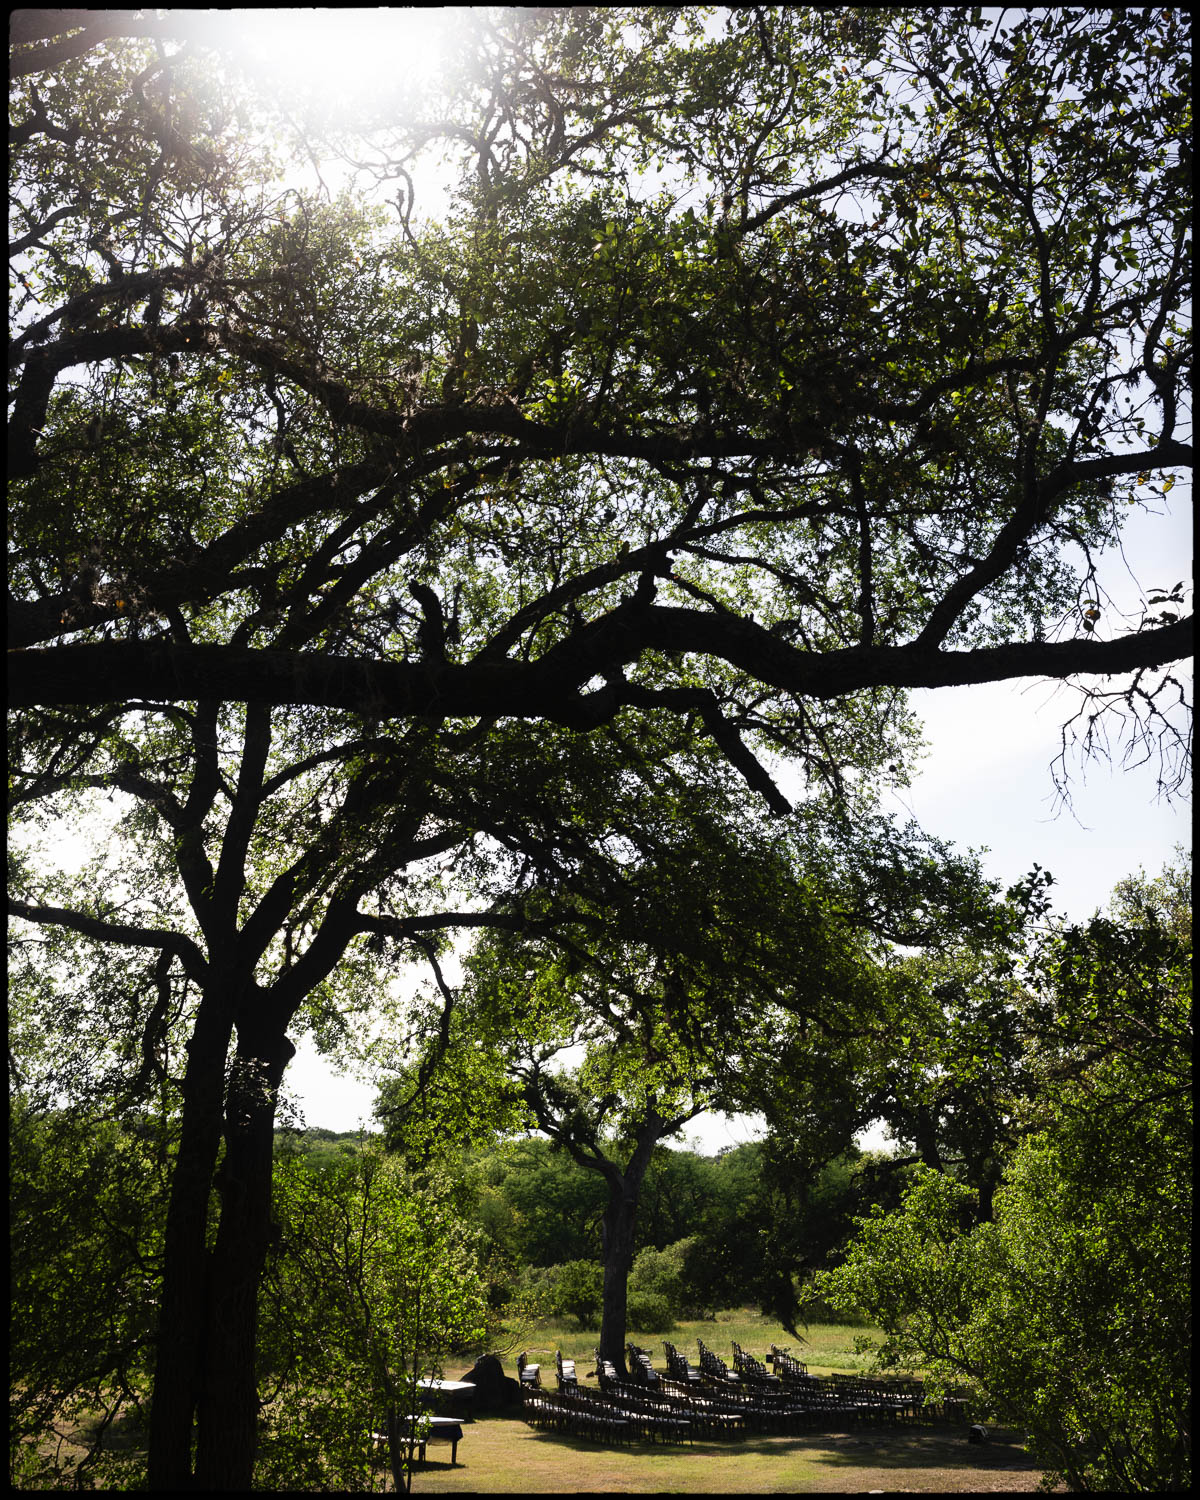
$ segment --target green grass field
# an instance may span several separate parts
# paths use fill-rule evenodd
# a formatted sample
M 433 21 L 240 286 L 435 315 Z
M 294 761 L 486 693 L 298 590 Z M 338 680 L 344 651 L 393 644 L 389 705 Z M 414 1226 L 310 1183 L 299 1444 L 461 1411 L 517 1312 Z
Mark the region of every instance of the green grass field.
M 669 1333 L 646 1333 L 630 1329 L 627 1340 L 649 1350 L 657 1368 L 665 1369 L 664 1339 L 668 1340 L 696 1363 L 698 1338 L 728 1364 L 732 1364 L 732 1342 L 736 1341 L 749 1353 L 766 1362 L 772 1342 L 786 1348 L 817 1374 L 837 1372 L 862 1372 L 870 1368 L 871 1354 L 855 1352 L 856 1340 L 864 1336 L 879 1339 L 879 1329 L 816 1323 L 804 1330 L 806 1342 L 800 1343 L 780 1325 L 748 1308 L 723 1311 L 713 1320 L 684 1321 Z M 572 1322 L 544 1321 L 530 1335 L 526 1346 L 531 1361 L 553 1361 L 555 1349 L 589 1367 L 599 1338 L 598 1330 L 581 1330 Z
M 490 1417 L 465 1425 L 454 1468 L 445 1445 L 430 1445 L 426 1463 L 415 1466 L 412 1494 L 487 1493 L 897 1493 L 970 1493 L 1038 1490 L 1040 1475 L 1011 1434 L 995 1433 L 986 1447 L 968 1444 L 964 1429 L 916 1426 L 856 1427 L 847 1431 L 789 1436 L 751 1436 L 732 1442 L 666 1446 L 645 1444 L 613 1448 L 534 1429 L 517 1419 Z
M 994 1431 L 984 1447 L 968 1443 L 966 1424 L 854 1425 L 843 1430 L 783 1436 L 747 1436 L 733 1441 L 664 1446 L 641 1444 L 613 1448 L 528 1427 L 518 1418 L 488 1416 L 465 1426 L 454 1468 L 444 1445 L 430 1445 L 427 1462 L 414 1470 L 413 1494 L 484 1493 L 969 1493 L 1038 1490 L 1040 1475 L 1012 1432 Z M 822 1324 L 809 1327 L 803 1344 L 751 1309 L 733 1309 L 712 1320 L 683 1323 L 667 1335 L 630 1331 L 629 1340 L 650 1350 L 657 1368 L 665 1368 L 662 1343 L 665 1336 L 695 1362 L 697 1337 L 728 1363 L 732 1363 L 732 1341 L 764 1360 L 772 1343 L 787 1347 L 815 1373 L 866 1371 L 871 1356 L 855 1351 L 856 1338 L 878 1335 L 878 1330 Z M 526 1346 L 530 1359 L 543 1365 L 544 1384 L 554 1387 L 554 1350 L 576 1360 L 580 1377 L 587 1381 L 599 1333 L 548 1320 L 530 1334 Z M 514 1355 L 504 1360 L 507 1373 L 516 1374 Z M 446 1374 L 461 1373 L 447 1361 Z

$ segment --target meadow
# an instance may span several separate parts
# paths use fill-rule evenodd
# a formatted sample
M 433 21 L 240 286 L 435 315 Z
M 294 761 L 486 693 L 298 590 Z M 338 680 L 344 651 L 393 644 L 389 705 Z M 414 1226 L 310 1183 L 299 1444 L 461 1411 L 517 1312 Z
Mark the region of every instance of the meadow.
M 627 1340 L 648 1350 L 657 1368 L 666 1368 L 662 1342 L 667 1339 L 696 1364 L 698 1339 L 732 1366 L 732 1341 L 760 1359 L 767 1360 L 772 1343 L 788 1349 L 816 1374 L 865 1372 L 871 1366 L 871 1353 L 855 1347 L 862 1338 L 879 1338 L 878 1329 L 831 1324 L 814 1324 L 804 1329 L 804 1342 L 800 1342 L 777 1322 L 747 1307 L 721 1311 L 713 1318 L 681 1322 L 670 1332 L 646 1332 L 630 1328 Z M 543 1320 L 529 1335 L 525 1348 L 532 1362 L 549 1359 L 552 1375 L 555 1350 L 590 1369 L 600 1331 L 583 1329 L 569 1320 Z
M 1040 1474 L 1012 1433 L 996 1432 L 984 1447 L 968 1444 L 965 1429 L 916 1426 L 860 1426 L 844 1431 L 787 1436 L 752 1436 L 733 1442 L 612 1448 L 532 1429 L 519 1419 L 488 1416 L 464 1427 L 456 1466 L 450 1467 L 448 1447 L 430 1445 L 428 1462 L 415 1466 L 412 1487 L 413 1495 L 464 1493 L 716 1493 L 977 1493 L 1038 1490 Z
M 954 1493 L 1037 1490 L 1040 1476 L 1013 1432 L 994 1430 L 984 1446 L 968 1443 L 966 1424 L 858 1425 L 842 1430 L 782 1436 L 748 1436 L 737 1441 L 680 1446 L 644 1445 L 614 1448 L 529 1428 L 520 1418 L 482 1417 L 465 1428 L 456 1466 L 451 1467 L 445 1447 L 430 1446 L 427 1462 L 414 1470 L 413 1494 L 484 1493 L 883 1493 L 891 1491 Z M 630 1341 L 650 1350 L 657 1368 L 664 1367 L 662 1343 L 666 1337 L 695 1363 L 697 1337 L 729 1363 L 733 1341 L 763 1359 L 773 1343 L 787 1347 L 816 1374 L 866 1372 L 871 1355 L 856 1346 L 863 1337 L 878 1336 L 878 1330 L 829 1324 L 810 1325 L 801 1344 L 777 1323 L 747 1308 L 725 1310 L 714 1319 L 684 1322 L 667 1334 L 630 1331 Z M 587 1381 L 598 1333 L 567 1322 L 545 1321 L 531 1332 L 525 1347 L 531 1361 L 541 1363 L 552 1386 L 555 1350 L 576 1361 L 580 1377 Z M 506 1370 L 515 1374 L 515 1355 L 505 1359 Z M 463 1373 L 447 1361 L 446 1374 Z

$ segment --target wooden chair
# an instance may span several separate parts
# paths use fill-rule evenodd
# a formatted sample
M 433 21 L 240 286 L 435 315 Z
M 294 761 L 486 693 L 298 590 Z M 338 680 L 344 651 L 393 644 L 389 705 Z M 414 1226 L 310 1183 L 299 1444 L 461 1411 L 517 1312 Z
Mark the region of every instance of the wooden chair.
M 649 1352 L 629 1343 L 627 1347 L 630 1378 L 638 1384 L 650 1387 L 656 1387 L 662 1382 L 659 1374 L 653 1367 Z
M 729 1370 L 723 1361 L 700 1340 L 697 1340 L 698 1344 L 701 1374 L 710 1380 L 722 1385 L 737 1385 L 741 1379 L 738 1374 Z
M 522 1351 L 517 1358 L 518 1384 L 523 1388 L 540 1389 L 540 1364 L 528 1364 L 526 1351 Z
M 735 1341 L 732 1345 L 735 1369 L 744 1380 L 768 1389 L 779 1389 L 782 1384 L 779 1377 L 768 1372 L 764 1364 L 750 1355 Z
M 791 1378 L 814 1379 L 808 1375 L 806 1365 L 791 1355 L 789 1351 L 782 1347 L 772 1344 L 770 1356 L 776 1375 L 786 1379 Z
M 685 1386 L 700 1385 L 702 1378 L 700 1372 L 691 1367 L 686 1357 L 677 1350 L 675 1346 L 668 1341 L 664 1341 L 664 1346 L 669 1374 L 673 1380 Z
M 574 1387 L 578 1385 L 575 1363 L 573 1359 L 564 1359 L 560 1350 L 556 1350 L 556 1375 L 560 1391 L 565 1387 Z

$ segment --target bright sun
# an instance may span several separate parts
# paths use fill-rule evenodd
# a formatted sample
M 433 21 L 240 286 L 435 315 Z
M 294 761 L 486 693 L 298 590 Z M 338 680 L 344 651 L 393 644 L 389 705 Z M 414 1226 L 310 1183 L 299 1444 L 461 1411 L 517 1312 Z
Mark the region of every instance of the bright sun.
M 406 92 L 434 69 L 456 7 L 393 7 L 389 8 L 305 8 L 238 10 L 223 13 L 227 23 L 236 33 L 247 56 L 286 87 L 332 99 L 350 92 L 360 98 L 395 88 Z

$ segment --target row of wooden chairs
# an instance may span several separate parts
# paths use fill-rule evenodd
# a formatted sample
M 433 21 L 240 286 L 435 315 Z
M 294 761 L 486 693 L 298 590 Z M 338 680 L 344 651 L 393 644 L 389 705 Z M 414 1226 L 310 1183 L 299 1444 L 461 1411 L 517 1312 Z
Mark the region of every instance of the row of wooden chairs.
M 874 1419 L 916 1420 L 923 1412 L 924 1389 L 919 1382 L 908 1382 L 905 1386 L 873 1381 L 862 1377 L 833 1373 L 828 1378 L 829 1383 L 838 1394 L 864 1406 L 868 1415 Z
M 702 1399 L 712 1408 L 738 1417 L 748 1429 L 759 1432 L 789 1432 L 810 1424 L 811 1412 L 807 1406 L 800 1406 L 787 1400 L 782 1393 L 743 1383 L 700 1341 L 701 1369 L 695 1370 L 674 1346 L 664 1342 L 669 1368 L 668 1387 L 688 1393 L 692 1400 Z
M 605 1401 L 597 1401 L 592 1394 L 578 1387 L 552 1391 L 526 1384 L 521 1386 L 523 1418 L 532 1426 L 608 1444 L 630 1442 L 636 1434 L 630 1420 Z
M 627 1347 L 628 1367 L 631 1379 L 637 1384 L 653 1388 L 657 1387 L 662 1383 L 658 1371 L 654 1369 L 649 1352 L 631 1343 Z M 599 1353 L 597 1349 L 597 1358 L 599 1361 Z
M 922 1394 L 918 1385 L 905 1390 L 855 1377 L 812 1377 L 797 1361 L 777 1363 L 774 1376 L 735 1343 L 736 1370 L 732 1370 L 699 1340 L 701 1381 L 742 1403 L 760 1427 L 788 1429 L 816 1421 L 833 1421 L 913 1419 L 920 1413 Z
M 923 1382 L 915 1379 L 897 1378 L 886 1381 L 873 1381 L 865 1377 L 833 1373 L 820 1379 L 809 1374 L 805 1365 L 784 1348 L 772 1344 L 770 1357 L 774 1369 L 787 1389 L 810 1387 L 817 1390 L 832 1391 L 841 1399 L 858 1402 L 872 1418 L 890 1418 L 914 1420 L 923 1415 L 934 1416 L 933 1410 L 925 1407 Z
M 637 1384 L 621 1377 L 613 1364 L 603 1358 L 597 1348 L 596 1355 L 596 1371 L 601 1395 L 632 1422 L 640 1435 L 652 1442 L 691 1442 L 695 1429 L 691 1412 L 665 1397 L 657 1387 Z
M 778 1389 L 781 1385 L 780 1377 L 768 1371 L 763 1363 L 746 1352 L 737 1342 L 733 1340 L 732 1347 L 735 1369 L 743 1381 L 770 1389 Z
M 816 1379 L 809 1376 L 806 1365 L 794 1357 L 786 1348 L 772 1344 L 770 1348 L 770 1358 L 774 1372 L 782 1378 L 786 1377 L 810 1379 Z
M 734 1342 L 734 1370 L 699 1340 L 700 1369 L 696 1369 L 674 1345 L 664 1340 L 668 1371 L 663 1376 L 654 1368 L 649 1352 L 631 1343 L 627 1347 L 629 1376 L 623 1375 L 596 1350 L 597 1392 L 579 1384 L 575 1361 L 555 1352 L 556 1392 L 541 1386 L 540 1365 L 529 1363 L 525 1353 L 517 1357 L 518 1376 L 527 1418 L 534 1426 L 547 1426 L 605 1442 L 625 1442 L 637 1437 L 653 1442 L 691 1442 L 697 1435 L 707 1438 L 734 1436 L 744 1431 L 791 1432 L 833 1422 L 912 1419 L 933 1413 L 923 1408 L 923 1390 L 920 1381 L 884 1382 L 847 1374 L 817 1378 L 780 1346 L 770 1346 L 774 1374 Z
M 720 1401 L 709 1398 L 696 1388 L 681 1386 L 653 1370 L 648 1352 L 630 1344 L 627 1348 L 631 1377 L 636 1370 L 647 1371 L 653 1378 L 653 1382 L 621 1382 L 613 1366 L 606 1361 L 600 1361 L 597 1353 L 601 1389 L 610 1388 L 622 1401 L 630 1396 L 652 1403 L 660 1410 L 686 1417 L 694 1434 L 707 1438 L 722 1438 L 739 1435 L 745 1428 L 744 1417 Z

